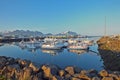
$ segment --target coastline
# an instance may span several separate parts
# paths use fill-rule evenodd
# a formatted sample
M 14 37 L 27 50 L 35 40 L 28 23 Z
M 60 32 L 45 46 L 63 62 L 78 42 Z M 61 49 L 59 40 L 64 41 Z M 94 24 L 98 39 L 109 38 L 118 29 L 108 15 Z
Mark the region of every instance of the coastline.
M 120 54 L 120 36 L 106 36 L 104 37 L 103 37 L 97 41 L 99 47 L 98 48 L 100 49 L 98 49 L 102 59 L 103 59 L 105 67 L 105 69 L 113 71 L 120 71 L 120 56 L 119 58 Z
M 99 47 L 99 49 L 104 50 L 108 50 L 112 51 L 116 53 L 120 53 L 120 36 L 103 36 L 105 37 L 101 37 L 97 42 L 97 43 Z

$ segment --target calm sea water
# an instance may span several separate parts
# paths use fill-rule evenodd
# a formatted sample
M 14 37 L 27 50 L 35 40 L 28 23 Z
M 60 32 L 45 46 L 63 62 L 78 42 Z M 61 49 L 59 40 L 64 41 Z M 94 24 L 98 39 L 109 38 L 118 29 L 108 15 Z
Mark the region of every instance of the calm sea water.
M 90 50 L 92 50 L 98 53 L 95 53 L 91 51 L 75 50 L 69 51 L 71 50 L 64 49 L 57 51 L 59 50 L 43 50 L 39 48 L 35 50 L 26 49 L 22 49 L 18 46 L 14 45 L 18 43 L 13 43 L 15 44 L 4 44 L 4 46 L 1 46 L 0 49 L 0 56 L 5 56 L 24 59 L 30 60 L 36 64 L 38 65 L 47 64 L 53 64 L 57 65 L 62 68 L 65 68 L 67 66 L 74 66 L 84 69 L 88 70 L 91 69 L 102 70 L 104 65 L 103 64 L 103 60 L 102 62 L 101 56 L 100 56 L 98 51 L 97 48 L 98 47 L 97 44 L 94 45 L 90 47 Z

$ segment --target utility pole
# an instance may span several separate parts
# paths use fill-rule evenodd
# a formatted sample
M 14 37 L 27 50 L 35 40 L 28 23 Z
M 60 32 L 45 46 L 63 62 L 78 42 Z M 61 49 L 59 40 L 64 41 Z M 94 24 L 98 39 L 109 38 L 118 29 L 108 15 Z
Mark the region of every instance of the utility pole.
M 105 25 L 104 29 L 105 27 L 104 32 L 104 36 L 106 36 L 106 15 L 105 17 Z

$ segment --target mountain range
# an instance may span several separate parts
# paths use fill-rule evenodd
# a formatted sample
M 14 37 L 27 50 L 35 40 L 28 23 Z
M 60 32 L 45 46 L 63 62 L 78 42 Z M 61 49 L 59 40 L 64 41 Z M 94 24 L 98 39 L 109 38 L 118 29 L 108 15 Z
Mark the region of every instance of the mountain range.
M 14 36 L 12 35 L 17 36 L 22 36 L 27 37 L 34 36 L 32 37 L 41 36 L 75 36 L 80 35 L 75 32 L 70 31 L 66 31 L 61 33 L 55 34 L 49 33 L 45 34 L 41 32 L 37 31 L 32 31 L 28 30 L 24 31 L 26 30 L 14 30 L 16 31 L 11 31 L 5 32 L 1 35 L 8 36 Z

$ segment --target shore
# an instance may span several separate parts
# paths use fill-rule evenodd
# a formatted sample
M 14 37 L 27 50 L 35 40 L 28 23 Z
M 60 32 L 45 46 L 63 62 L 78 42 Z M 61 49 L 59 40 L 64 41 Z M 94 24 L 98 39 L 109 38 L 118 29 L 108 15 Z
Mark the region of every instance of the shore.
M 118 53 L 120 53 L 120 36 L 112 36 L 114 37 L 108 36 L 104 36 L 106 37 L 103 37 L 97 41 L 99 48 L 100 49 L 104 50 L 108 50 Z
M 111 36 L 113 37 L 109 36 L 105 36 L 107 37 L 103 37 L 97 41 L 99 48 L 100 49 L 98 49 L 102 59 L 103 59 L 105 67 L 105 69 L 113 71 L 120 71 L 120 36 Z
M 116 71 L 112 71 L 112 73 L 110 70 L 110 72 L 106 70 L 101 70 L 103 71 L 97 72 L 98 71 L 91 69 L 93 70 L 83 70 L 79 68 L 75 67 L 69 66 L 63 69 L 59 68 L 58 66 L 52 65 L 44 64 L 38 67 L 39 66 L 35 66 L 35 64 L 28 60 L 22 60 L 18 58 L 16 59 L 10 57 L 0 56 L 0 80 L 9 80 L 7 79 L 12 80 L 120 80 L 120 72 Z

